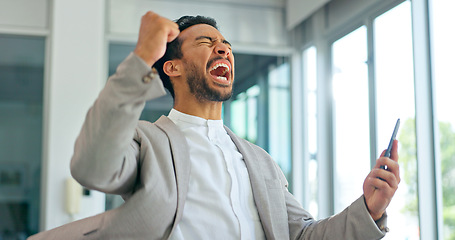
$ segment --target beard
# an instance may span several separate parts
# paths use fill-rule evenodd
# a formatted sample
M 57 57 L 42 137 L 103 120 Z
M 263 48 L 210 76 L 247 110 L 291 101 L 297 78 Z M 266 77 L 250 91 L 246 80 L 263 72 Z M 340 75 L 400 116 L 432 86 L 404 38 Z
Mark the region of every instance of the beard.
M 230 99 L 233 93 L 232 89 L 227 92 L 218 91 L 210 87 L 208 83 L 209 81 L 205 74 L 198 70 L 197 66 L 191 63 L 186 62 L 187 74 L 187 83 L 189 87 L 190 92 L 200 101 L 211 101 L 222 102 Z M 218 84 L 218 83 L 214 82 L 214 84 L 226 89 L 229 87 Z M 209 66 L 214 61 L 219 59 L 213 59 L 206 65 Z

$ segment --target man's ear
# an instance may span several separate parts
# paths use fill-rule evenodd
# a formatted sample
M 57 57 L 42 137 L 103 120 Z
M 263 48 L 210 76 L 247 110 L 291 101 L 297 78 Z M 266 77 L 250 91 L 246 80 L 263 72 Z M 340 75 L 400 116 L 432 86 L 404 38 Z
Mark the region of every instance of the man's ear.
M 170 77 L 177 77 L 181 75 L 181 71 L 180 61 L 176 60 L 168 60 L 170 61 L 166 61 L 163 66 L 164 73 Z

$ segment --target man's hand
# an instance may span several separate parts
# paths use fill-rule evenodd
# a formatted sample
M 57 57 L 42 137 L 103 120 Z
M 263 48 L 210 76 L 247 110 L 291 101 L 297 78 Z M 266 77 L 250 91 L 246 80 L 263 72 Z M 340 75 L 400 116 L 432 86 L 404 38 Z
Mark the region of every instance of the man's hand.
M 377 159 L 376 164 L 364 181 L 363 189 L 367 207 L 370 214 L 375 221 L 381 218 L 385 211 L 398 187 L 400 181 L 397 149 L 398 141 L 394 140 L 390 158 L 383 157 L 385 151 L 381 154 L 381 158 Z M 379 168 L 381 166 L 387 166 L 387 170 Z
M 153 12 L 149 11 L 142 17 L 138 40 L 134 53 L 144 60 L 150 67 L 165 54 L 166 48 L 166 44 L 174 40 L 178 36 L 179 32 L 178 24 Z

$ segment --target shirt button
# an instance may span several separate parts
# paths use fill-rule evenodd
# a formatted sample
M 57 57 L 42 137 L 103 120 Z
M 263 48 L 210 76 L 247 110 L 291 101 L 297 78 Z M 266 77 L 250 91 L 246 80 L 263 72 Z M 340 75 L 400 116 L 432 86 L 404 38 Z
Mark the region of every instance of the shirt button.
M 158 78 L 159 78 L 157 70 L 155 68 L 151 68 L 153 69 L 146 75 L 142 78 L 143 83 L 150 83 L 153 79 Z

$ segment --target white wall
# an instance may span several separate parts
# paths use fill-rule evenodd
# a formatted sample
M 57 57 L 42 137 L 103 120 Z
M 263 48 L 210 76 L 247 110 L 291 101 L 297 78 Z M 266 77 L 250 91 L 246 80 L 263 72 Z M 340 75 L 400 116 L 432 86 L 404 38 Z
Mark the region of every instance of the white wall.
M 43 160 L 43 175 L 41 229 L 50 229 L 74 220 L 65 211 L 65 180 L 70 177 L 69 164 L 73 151 L 74 142 L 79 132 L 88 109 L 95 99 L 102 87 L 106 77 L 104 29 L 104 14 L 105 4 L 103 0 L 96 0 L 60 1 L 51 1 L 50 8 L 51 17 L 50 22 L 50 32 L 48 48 L 47 76 L 44 92 L 44 116 L 45 125 L 44 129 Z M 81 212 L 74 217 L 76 219 L 102 212 L 104 208 L 104 194 L 92 191 L 92 196 L 82 198 Z

